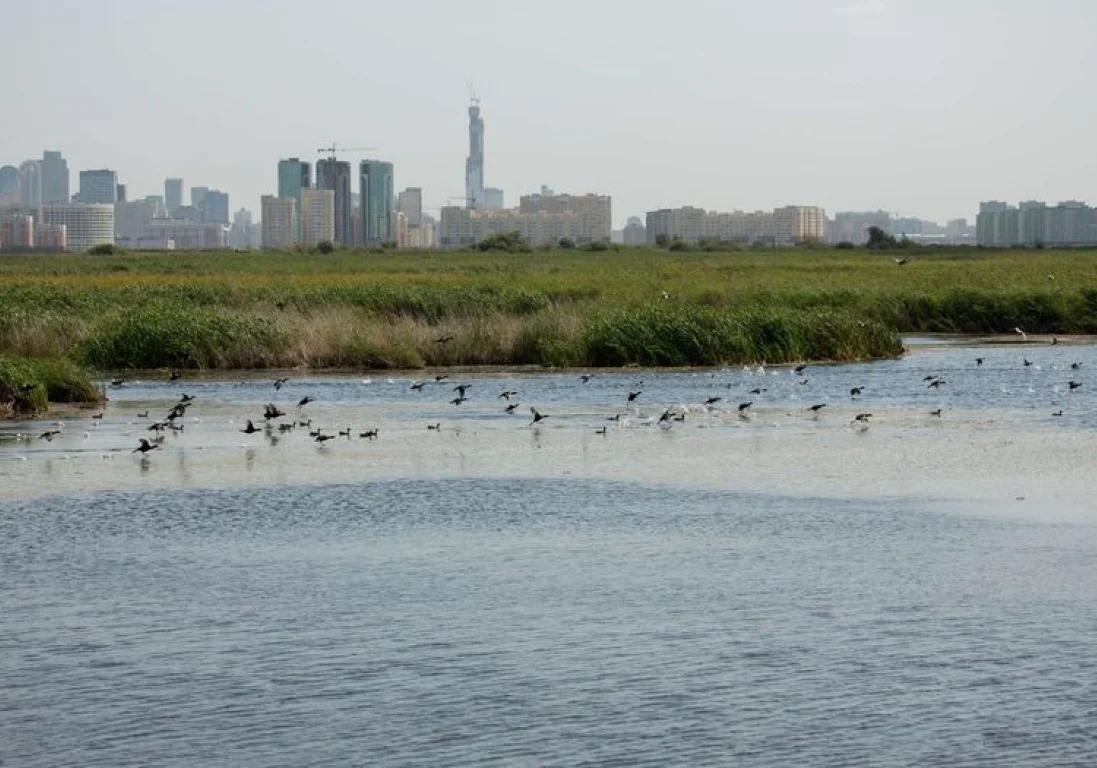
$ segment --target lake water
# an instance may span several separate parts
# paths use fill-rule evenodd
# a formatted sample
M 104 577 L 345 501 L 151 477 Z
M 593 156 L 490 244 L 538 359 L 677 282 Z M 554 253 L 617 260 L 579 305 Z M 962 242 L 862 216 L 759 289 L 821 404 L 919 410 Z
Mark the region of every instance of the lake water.
M 108 406 L 0 426 L 0 761 L 3 766 L 600 765 L 1052 766 L 1097 764 L 1097 511 L 1094 455 L 1097 347 L 1080 345 L 969 348 L 940 344 L 895 361 L 806 369 L 599 372 L 585 385 L 576 374 L 459 374 L 414 393 L 406 376 L 295 377 L 278 393 L 267 375 L 240 380 L 135 381 L 111 390 Z M 315 397 L 300 413 L 330 434 L 352 431 L 319 448 L 304 428 L 246 435 L 238 431 L 271 400 L 297 416 L 294 402 Z M 146 458 L 130 453 L 154 417 L 163 416 L 184 391 L 195 397 L 183 427 Z M 662 429 L 656 420 L 668 406 L 687 417 Z M 471 383 L 467 403 L 451 405 L 455 383 Z M 515 414 L 504 413 L 503 390 L 517 390 Z M 872 413 L 867 430 L 851 422 L 856 413 Z M 531 427 L 529 405 L 550 417 Z M 49 428 L 62 431 L 51 443 L 36 437 Z

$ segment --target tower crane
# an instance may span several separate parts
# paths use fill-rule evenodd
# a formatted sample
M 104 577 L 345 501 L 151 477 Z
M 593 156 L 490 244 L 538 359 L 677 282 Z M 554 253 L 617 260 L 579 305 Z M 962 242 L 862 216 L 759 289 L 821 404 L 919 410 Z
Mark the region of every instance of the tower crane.
M 318 148 L 316 153 L 329 153 L 329 160 L 337 160 L 337 152 L 362 152 L 377 151 L 377 147 L 342 147 L 333 142 L 331 146 Z

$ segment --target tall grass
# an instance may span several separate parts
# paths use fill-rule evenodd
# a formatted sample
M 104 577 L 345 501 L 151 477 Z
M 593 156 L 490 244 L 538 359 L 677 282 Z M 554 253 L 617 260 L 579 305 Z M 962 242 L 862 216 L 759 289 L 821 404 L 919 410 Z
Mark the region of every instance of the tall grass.
M 77 403 L 94 403 L 102 400 L 102 394 L 94 385 L 86 371 L 72 361 L 64 359 L 35 359 L 0 355 L 0 405 L 8 415 L 19 414 L 33 414 L 43 412 L 50 402 Z

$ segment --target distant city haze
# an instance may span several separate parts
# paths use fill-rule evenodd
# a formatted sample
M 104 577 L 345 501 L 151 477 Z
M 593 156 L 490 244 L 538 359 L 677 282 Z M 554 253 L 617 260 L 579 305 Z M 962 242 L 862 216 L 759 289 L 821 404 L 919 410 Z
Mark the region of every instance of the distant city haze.
M 479 95 L 485 124 L 483 185 L 504 190 L 509 202 L 546 184 L 561 192 L 612 195 L 615 228 L 647 211 L 691 205 L 720 212 L 812 204 L 832 212 L 884 210 L 939 221 L 975 217 L 981 200 L 1091 200 L 1097 197 L 1097 46 L 1097 2 L 1085 0 L 797 0 L 559 1 L 547 5 L 499 0 L 308 3 L 194 0 L 183 4 L 129 1 L 28 3 L 0 0 L 5 29 L 0 61 L 6 80 L 0 166 L 42 156 L 43 149 L 62 149 L 76 190 L 81 170 L 114 169 L 130 200 L 163 194 L 166 177 L 227 192 L 235 208 L 260 209 L 260 196 L 278 191 L 277 162 L 287 157 L 321 160 L 315 149 L 332 143 L 377 149 L 340 158 L 353 164 L 372 156 L 393 163 L 396 189 L 420 187 L 427 214 L 466 194 L 469 80 Z

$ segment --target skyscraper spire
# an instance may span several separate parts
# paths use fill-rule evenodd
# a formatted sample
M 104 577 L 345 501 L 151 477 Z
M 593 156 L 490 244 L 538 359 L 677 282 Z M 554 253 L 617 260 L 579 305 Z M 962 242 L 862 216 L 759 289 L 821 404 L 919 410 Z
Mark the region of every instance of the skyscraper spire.
M 469 140 L 470 146 L 469 155 L 466 161 L 466 206 L 473 209 L 484 208 L 484 122 L 480 115 L 479 98 L 473 93 L 470 99 L 469 114 Z

